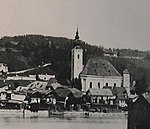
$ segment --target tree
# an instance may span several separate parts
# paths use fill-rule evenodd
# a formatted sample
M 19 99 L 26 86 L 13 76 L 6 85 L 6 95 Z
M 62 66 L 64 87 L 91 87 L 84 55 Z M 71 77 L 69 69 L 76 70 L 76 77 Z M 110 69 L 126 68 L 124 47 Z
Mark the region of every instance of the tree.
M 135 94 L 136 92 L 139 96 L 140 95 L 146 92 L 146 90 L 148 87 L 147 82 L 145 76 L 142 77 L 142 78 L 136 81 L 135 88 Z
M 81 91 L 82 90 L 81 79 L 78 79 L 76 78 L 72 80 L 72 87 L 76 88 Z

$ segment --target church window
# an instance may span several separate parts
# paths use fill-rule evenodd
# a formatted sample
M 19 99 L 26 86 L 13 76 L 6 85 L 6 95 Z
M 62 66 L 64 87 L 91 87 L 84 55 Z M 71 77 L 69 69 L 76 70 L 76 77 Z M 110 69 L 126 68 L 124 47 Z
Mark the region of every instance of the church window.
M 100 82 L 98 82 L 98 87 L 100 90 Z
M 97 103 L 97 98 L 95 98 L 95 103 Z
M 92 82 L 90 82 L 90 88 L 92 88 Z
M 79 53 L 77 56 L 78 60 L 80 57 Z
M 106 86 L 108 86 L 108 83 L 106 83 Z

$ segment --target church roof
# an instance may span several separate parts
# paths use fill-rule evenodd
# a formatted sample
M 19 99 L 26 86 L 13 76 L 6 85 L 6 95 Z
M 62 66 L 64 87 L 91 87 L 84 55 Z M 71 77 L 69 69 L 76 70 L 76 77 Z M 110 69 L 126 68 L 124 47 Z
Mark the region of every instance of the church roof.
M 108 63 L 108 61 L 101 58 L 92 58 L 90 59 L 89 59 L 86 65 L 81 73 L 83 75 L 89 75 L 104 76 L 121 76 L 119 73 L 109 61 Z
M 109 89 L 100 89 L 92 88 L 88 90 L 88 94 L 89 93 L 93 96 L 111 96 L 109 97 L 113 96 L 113 94 L 111 90 Z

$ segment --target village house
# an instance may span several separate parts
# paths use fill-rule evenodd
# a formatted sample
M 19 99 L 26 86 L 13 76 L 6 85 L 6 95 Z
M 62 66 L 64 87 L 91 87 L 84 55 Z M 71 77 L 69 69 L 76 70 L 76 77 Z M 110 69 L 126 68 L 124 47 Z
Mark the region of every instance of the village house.
M 75 110 L 79 110 L 81 108 L 82 100 L 82 92 L 75 88 L 59 88 L 55 90 L 56 95 L 57 105 L 61 106 L 60 107 L 60 108 L 69 110 L 73 110 L 73 109 Z
M 118 57 L 117 52 L 110 49 L 105 49 L 104 52 L 104 56 L 109 57 Z
M 126 91 L 125 87 L 115 87 L 112 89 L 113 95 L 114 95 L 116 99 L 115 98 L 115 103 L 113 103 L 119 107 L 117 108 L 122 108 L 127 107 L 127 105 L 126 101 L 128 98 L 127 89 Z
M 87 98 L 87 102 L 89 102 L 91 106 L 90 108 L 95 108 L 99 110 L 100 108 L 101 110 L 105 108 L 110 109 L 111 109 L 110 112 L 112 112 L 119 109 L 127 108 L 127 104 L 126 102 L 128 98 L 127 92 L 125 88 L 123 87 L 115 87 L 112 89 L 108 87 L 105 87 L 101 89 L 97 88 L 90 88 L 86 93 Z
M 9 99 L 11 99 L 11 91 L 8 90 L 8 86 L 6 86 L 1 88 L 0 89 L 0 101 L 5 101 Z
M 50 97 L 46 97 L 51 93 L 51 89 L 49 85 L 48 86 L 48 82 L 42 81 L 35 81 L 33 82 L 28 85 L 27 84 L 28 91 L 27 89 L 27 93 L 31 100 L 30 99 L 30 103 L 42 103 L 40 102 L 45 101 L 45 103 L 50 101 L 49 98 Z
M 115 97 L 110 89 L 102 89 L 90 88 L 87 92 L 87 94 L 90 98 L 90 103 L 93 104 L 110 105 L 113 105 L 113 101 L 115 98 Z
M 39 80 L 43 81 L 47 81 L 52 78 L 55 78 L 55 75 L 42 74 L 38 74 L 36 75 L 32 75 L 24 76 L 20 75 L 12 76 L 7 76 L 6 80 L 21 80 L 30 81 L 28 80 L 33 81 Z
M 24 94 L 18 93 L 20 92 L 17 93 L 11 90 L 6 89 L 4 88 L 6 87 L 0 89 L 0 108 L 5 109 L 20 109 L 23 103 L 25 103 L 25 101 L 26 95 Z
M 97 111 L 101 111 L 101 112 L 109 108 L 109 107 L 114 105 L 114 103 L 115 97 L 110 89 L 103 89 L 91 88 L 87 91 L 86 95 L 87 93 L 87 102 L 91 103 L 90 104 L 90 109 L 96 109 Z

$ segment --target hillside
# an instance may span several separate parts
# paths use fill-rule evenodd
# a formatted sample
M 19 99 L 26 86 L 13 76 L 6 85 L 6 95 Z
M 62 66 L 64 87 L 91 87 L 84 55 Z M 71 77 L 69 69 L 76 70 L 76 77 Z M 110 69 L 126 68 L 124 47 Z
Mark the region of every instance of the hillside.
M 105 49 L 103 47 L 90 45 L 89 44 L 82 41 L 74 42 L 74 40 L 65 38 L 66 37 L 56 37 L 37 35 L 23 35 L 25 36 L 3 37 L 0 40 L 0 62 L 6 63 L 9 67 L 9 71 L 13 71 L 24 70 L 24 69 L 36 67 L 44 64 L 51 63 L 52 65 L 45 69 L 41 71 L 38 69 L 35 70 L 34 73 L 38 73 L 40 72 L 50 74 L 54 73 L 56 76 L 59 82 L 65 84 L 70 80 L 71 54 L 71 49 L 75 47 L 74 46 L 78 44 L 79 45 L 84 49 L 84 64 L 87 64 L 86 63 L 89 58 L 98 56 L 99 57 L 103 57 Z M 108 49 L 108 50 L 113 52 L 114 51 L 118 54 L 119 58 L 105 58 L 108 60 L 115 66 L 120 73 L 126 68 L 128 68 L 131 73 L 132 77 L 132 81 L 138 78 L 140 78 L 144 75 L 149 76 L 150 64 L 150 53 L 148 52 L 141 51 L 128 49 Z M 144 60 L 138 59 L 134 59 L 122 58 L 125 57 L 137 57 L 135 56 L 144 58 L 142 59 Z
M 148 86 L 150 87 L 150 60 L 146 59 L 135 59 L 119 58 L 105 58 L 113 64 L 118 71 L 122 74 L 124 69 L 128 69 L 131 75 L 131 80 L 132 82 L 138 80 L 140 80 L 144 78 L 147 85 Z
M 14 71 L 21 70 L 34 67 L 48 63 L 52 64 L 48 71 L 44 70 L 47 74 L 51 73 L 55 73 L 57 78 L 59 82 L 64 83 L 69 82 L 66 80 L 70 80 L 71 53 L 71 49 L 77 44 L 80 44 L 85 51 L 85 57 L 86 57 L 84 61 L 86 63 L 89 57 L 96 56 L 94 55 L 101 56 L 103 55 L 103 49 L 102 47 L 92 46 L 82 41 L 76 42 L 75 42 L 71 39 L 69 39 L 61 37 L 54 37 L 38 35 L 28 35 L 24 36 L 6 37 L 1 38 L 0 41 L 0 62 L 6 63 L 9 67 L 9 71 Z

